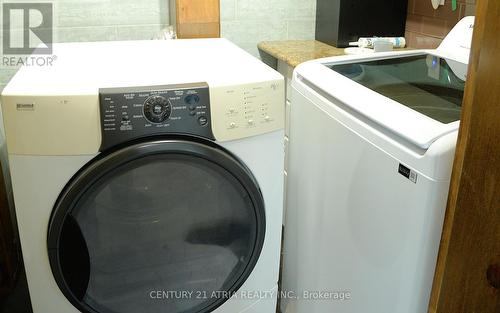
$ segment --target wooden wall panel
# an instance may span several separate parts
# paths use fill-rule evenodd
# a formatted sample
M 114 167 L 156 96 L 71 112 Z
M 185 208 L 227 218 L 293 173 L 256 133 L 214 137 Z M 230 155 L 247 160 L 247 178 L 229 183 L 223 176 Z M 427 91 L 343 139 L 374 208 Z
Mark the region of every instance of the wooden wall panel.
M 440 251 L 429 310 L 432 313 L 500 313 L 500 63 L 498 57 L 500 53 L 500 0 L 479 0 L 477 4 L 477 10 L 468 80 L 466 86 L 458 143 Z

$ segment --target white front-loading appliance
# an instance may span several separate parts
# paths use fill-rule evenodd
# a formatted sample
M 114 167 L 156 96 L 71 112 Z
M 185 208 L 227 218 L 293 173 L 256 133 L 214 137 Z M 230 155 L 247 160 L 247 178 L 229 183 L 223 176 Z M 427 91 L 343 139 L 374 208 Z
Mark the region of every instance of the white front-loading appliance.
M 282 311 L 286 313 L 421 313 L 427 310 L 439 246 L 459 123 L 474 18 L 466 18 L 458 24 L 437 50 L 406 51 L 322 59 L 300 64 L 293 74 L 288 168 L 286 224 L 284 238 L 284 258 Z
M 18 224 L 32 305 L 34 313 L 91 313 L 166 312 L 275 313 L 281 237 L 284 103 L 284 82 L 282 76 L 224 39 L 200 40 L 115 42 L 56 44 L 52 48 L 57 58 L 50 67 L 22 67 L 3 91 L 2 104 Z

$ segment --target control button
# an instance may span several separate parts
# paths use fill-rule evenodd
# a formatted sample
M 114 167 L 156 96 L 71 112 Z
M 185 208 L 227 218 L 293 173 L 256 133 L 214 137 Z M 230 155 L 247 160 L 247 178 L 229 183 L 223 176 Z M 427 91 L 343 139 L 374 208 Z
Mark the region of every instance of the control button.
M 229 111 L 231 113 L 235 113 L 235 109 L 234 108 L 230 108 Z
M 156 95 L 148 98 L 145 100 L 143 108 L 143 113 L 147 120 L 153 123 L 160 123 L 164 121 L 170 117 L 172 109 L 171 104 L 165 97 Z
M 232 122 L 229 124 L 230 129 L 231 128 L 235 128 L 236 127 L 236 123 Z
M 162 113 L 163 109 L 163 105 L 159 104 L 155 104 L 153 107 L 153 111 L 155 115 L 156 114 L 158 115 Z
M 191 111 L 189 113 L 191 116 L 195 116 L 196 115 L 196 111 Z
M 271 119 L 272 118 L 268 115 L 266 115 L 264 119 L 267 121 L 270 121 Z
M 207 117 L 203 116 L 202 116 L 198 118 L 198 123 L 202 126 L 204 126 L 208 124 L 208 120 Z
M 253 125 L 254 124 L 254 120 L 252 119 L 250 119 L 247 121 L 249 125 Z
M 200 97 L 199 96 L 195 94 L 190 94 L 192 95 L 188 95 L 185 99 L 185 102 L 186 104 L 195 105 L 199 103 L 200 99 Z
M 196 110 L 196 106 L 194 105 L 190 105 L 189 108 L 189 110 L 193 111 Z

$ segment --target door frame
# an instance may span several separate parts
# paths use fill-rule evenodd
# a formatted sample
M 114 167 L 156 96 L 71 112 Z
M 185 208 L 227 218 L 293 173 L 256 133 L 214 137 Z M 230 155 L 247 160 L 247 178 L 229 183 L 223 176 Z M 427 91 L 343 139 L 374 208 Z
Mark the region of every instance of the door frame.
M 472 312 L 489 313 L 500 312 L 500 82 L 500 39 L 500 0 L 478 0 L 468 75 L 466 85 L 458 140 L 441 243 L 429 308 L 430 313 L 468 313 Z

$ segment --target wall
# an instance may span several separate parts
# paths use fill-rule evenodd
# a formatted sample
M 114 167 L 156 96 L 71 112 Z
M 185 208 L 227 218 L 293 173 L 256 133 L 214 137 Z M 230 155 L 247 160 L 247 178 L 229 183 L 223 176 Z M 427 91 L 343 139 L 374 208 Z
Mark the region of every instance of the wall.
M 258 56 L 257 44 L 261 41 L 271 40 L 306 39 L 314 39 L 315 31 L 316 0 L 221 0 L 221 36 L 230 40 L 254 55 Z
M 140 39 L 149 39 L 155 36 L 161 28 L 168 24 L 168 0 L 54 0 L 55 12 L 55 31 L 54 36 L 56 42 Z M 314 39 L 316 0 L 221 0 L 221 26 L 222 36 L 231 40 L 254 55 L 258 56 L 257 44 L 263 40 Z M 476 0 L 459 0 L 459 8 L 455 11 L 451 11 L 451 0 L 446 0 L 446 5 L 436 10 L 432 9 L 430 0 L 409 0 L 406 33 L 409 46 L 417 48 L 434 48 L 462 16 L 474 14 Z M 0 91 L 17 69 L 0 67 Z M 8 1 L 0 0 L 0 4 Z
M 168 22 L 169 16 L 168 7 L 168 0 L 54 0 L 54 42 L 92 41 L 115 40 L 150 39 L 155 37 L 158 33 Z M 0 91 L 17 70 L 13 68 L 5 68 L 0 66 Z M 0 0 L 0 4 L 4 2 L 37 2 L 25 0 L 21 1 L 11 0 Z
M 169 23 L 169 9 L 168 0 L 54 0 L 55 17 L 54 22 L 54 42 L 90 41 L 140 39 L 150 39 L 156 35 L 160 29 Z M 254 55 L 258 56 L 257 44 L 263 40 L 314 39 L 316 0 L 221 0 L 221 36 L 227 38 Z M 4 68 L 0 67 L 0 92 L 17 69 L 13 68 Z M 0 3 L 7 2 L 27 2 L 22 0 L 0 0 Z
M 141 39 L 149 39 L 155 36 L 168 23 L 169 9 L 168 0 L 54 0 L 55 19 L 54 24 L 54 42 L 89 41 Z M 221 36 L 227 38 L 254 55 L 258 56 L 257 44 L 263 40 L 314 39 L 316 0 L 221 0 Z M 0 68 L 0 91 L 17 69 Z M 16 0 L 10 0 L 7 2 L 16 2 Z
M 437 10 L 432 9 L 431 0 L 409 0 L 408 7 L 408 11 L 405 36 L 407 40 L 408 46 L 416 48 L 436 48 L 445 36 L 462 17 L 475 14 L 475 4 L 476 0 L 458 0 L 457 10 L 452 12 L 451 0 L 446 0 L 444 6 L 440 6 Z

